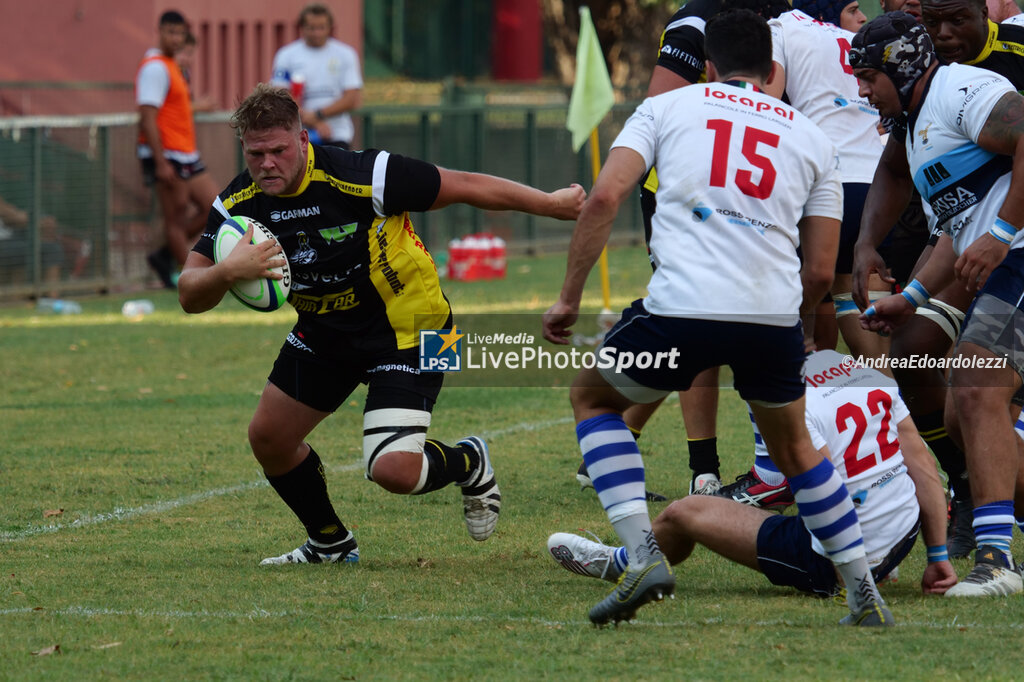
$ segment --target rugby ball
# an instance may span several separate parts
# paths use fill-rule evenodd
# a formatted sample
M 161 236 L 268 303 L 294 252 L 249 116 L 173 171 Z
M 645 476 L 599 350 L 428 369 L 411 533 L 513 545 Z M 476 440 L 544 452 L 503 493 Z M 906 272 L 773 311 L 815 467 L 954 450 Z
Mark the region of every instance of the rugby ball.
M 260 312 L 268 312 L 276 310 L 284 304 L 290 292 L 291 275 L 286 256 L 281 254 L 285 259 L 285 265 L 269 270 L 283 274 L 282 280 L 263 278 L 237 282 L 230 290 L 237 300 L 247 307 Z M 250 226 L 254 229 L 251 244 L 259 244 L 268 240 L 276 240 L 275 235 L 258 221 L 244 216 L 235 216 L 221 224 L 215 236 L 214 251 L 214 262 L 220 262 L 235 248 L 242 239 Z

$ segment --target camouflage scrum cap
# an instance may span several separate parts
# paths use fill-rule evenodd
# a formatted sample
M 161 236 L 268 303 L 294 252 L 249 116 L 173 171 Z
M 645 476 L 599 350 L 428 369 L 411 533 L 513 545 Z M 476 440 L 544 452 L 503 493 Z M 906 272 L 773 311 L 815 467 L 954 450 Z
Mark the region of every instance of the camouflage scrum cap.
M 931 40 L 925 28 L 910 14 L 897 11 L 881 15 L 863 25 L 853 39 L 849 56 L 850 65 L 855 69 L 862 68 L 876 69 L 887 75 L 896 87 L 904 112 L 908 109 L 912 91 L 916 82 L 936 59 Z

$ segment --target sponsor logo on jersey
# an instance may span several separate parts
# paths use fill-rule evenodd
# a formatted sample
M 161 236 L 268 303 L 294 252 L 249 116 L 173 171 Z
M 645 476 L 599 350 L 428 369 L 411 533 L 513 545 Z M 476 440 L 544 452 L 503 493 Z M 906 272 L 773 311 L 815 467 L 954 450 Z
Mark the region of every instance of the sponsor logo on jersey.
M 270 216 L 272 222 L 279 222 L 289 220 L 296 218 L 305 218 L 321 215 L 321 208 L 318 206 L 307 207 L 282 211 L 271 211 Z
M 734 92 L 729 92 L 723 89 L 709 87 L 705 87 L 705 97 L 724 100 L 754 109 L 757 113 L 768 112 L 787 120 L 794 121 L 794 110 L 780 106 L 776 106 L 764 101 L 756 101 L 750 97 L 744 96 Z
M 941 162 L 937 162 L 922 169 L 922 173 L 930 186 L 938 185 L 951 177 L 951 175 Z M 927 131 L 922 131 L 924 136 Z M 923 141 L 927 144 L 927 138 Z
M 678 48 L 673 47 L 669 45 L 665 45 L 661 48 L 659 56 L 680 61 L 690 66 L 696 70 L 703 71 L 705 67 L 704 61 L 693 55 Z
M 286 338 L 286 342 L 290 345 L 298 349 L 312 354 L 313 350 L 304 343 L 295 332 L 290 332 Z
M 768 229 L 780 230 L 781 228 L 776 224 L 749 217 L 738 211 L 730 209 L 715 208 L 715 212 L 726 217 L 729 223 L 754 228 L 759 234 L 764 235 Z
M 359 305 L 353 287 L 341 292 L 324 296 L 306 296 L 292 293 L 288 300 L 298 312 L 311 313 L 319 315 L 351 309 Z
M 692 213 L 692 217 L 695 222 L 704 222 L 713 214 L 713 210 L 701 204 L 694 208 Z
M 976 194 L 962 187 L 958 187 L 930 199 L 930 204 L 937 220 L 940 224 L 945 222 L 955 215 L 978 203 L 978 198 Z
M 395 295 L 398 296 L 403 293 L 405 286 L 399 278 L 397 273 L 393 268 L 390 263 L 387 256 L 388 246 L 386 236 L 382 228 L 378 226 L 376 237 L 378 244 L 379 251 L 378 264 L 382 273 Z
M 962 122 L 966 107 L 982 90 L 989 86 L 999 82 L 995 80 L 986 80 L 976 86 L 970 85 L 966 87 L 959 88 L 958 92 L 964 93 L 963 103 L 958 112 L 956 123 L 959 126 Z
M 321 237 L 329 244 L 335 241 L 340 242 L 355 232 L 357 228 L 357 223 L 352 223 L 345 225 L 332 227 L 319 230 Z
M 851 369 L 855 368 L 855 365 L 848 365 L 845 363 L 840 363 L 828 367 L 819 372 L 812 375 L 807 373 L 805 376 L 805 382 L 812 387 L 818 387 L 828 383 L 831 379 L 847 377 L 851 376 Z

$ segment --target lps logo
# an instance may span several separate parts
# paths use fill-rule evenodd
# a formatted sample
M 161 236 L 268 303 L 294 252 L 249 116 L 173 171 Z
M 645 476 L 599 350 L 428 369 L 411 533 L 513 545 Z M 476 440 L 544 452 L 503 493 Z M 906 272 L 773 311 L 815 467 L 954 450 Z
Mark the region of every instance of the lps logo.
M 454 372 L 461 371 L 461 340 L 464 334 L 459 332 L 456 327 L 449 330 L 420 330 L 419 369 L 426 372 Z

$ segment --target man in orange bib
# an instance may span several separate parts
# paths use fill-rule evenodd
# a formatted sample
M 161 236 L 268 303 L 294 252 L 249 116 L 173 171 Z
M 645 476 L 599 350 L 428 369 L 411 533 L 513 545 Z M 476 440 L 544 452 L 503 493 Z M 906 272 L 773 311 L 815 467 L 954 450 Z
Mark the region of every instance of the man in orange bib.
M 189 88 L 174 55 L 183 47 L 187 33 L 187 25 L 182 13 L 170 10 L 160 16 L 158 48 L 148 50 L 139 67 L 136 79 L 136 101 L 139 112 L 139 137 L 138 152 L 146 185 L 155 186 L 160 204 L 168 250 L 179 266 L 183 264 L 192 245 L 201 231 L 217 193 L 217 186 L 206 170 L 197 150 Z M 149 261 L 166 285 L 174 286 L 169 263 L 160 263 L 157 254 L 151 254 Z

